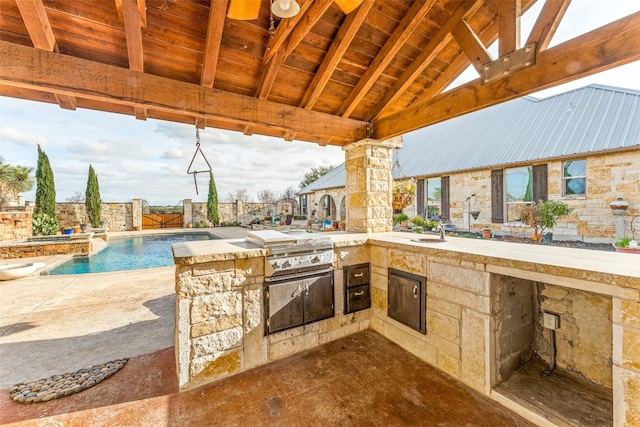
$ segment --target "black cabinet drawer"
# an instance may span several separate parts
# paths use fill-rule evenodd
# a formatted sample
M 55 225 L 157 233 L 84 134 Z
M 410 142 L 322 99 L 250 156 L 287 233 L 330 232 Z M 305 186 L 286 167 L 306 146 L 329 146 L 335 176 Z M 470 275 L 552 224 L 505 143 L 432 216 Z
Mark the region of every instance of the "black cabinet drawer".
M 347 288 L 345 302 L 345 314 L 354 312 L 370 308 L 371 303 L 370 290 L 370 286 L 367 284 L 355 287 Z
M 346 267 L 345 268 L 345 275 L 346 277 L 345 282 L 347 289 L 352 287 L 370 283 L 369 264 L 362 264 Z

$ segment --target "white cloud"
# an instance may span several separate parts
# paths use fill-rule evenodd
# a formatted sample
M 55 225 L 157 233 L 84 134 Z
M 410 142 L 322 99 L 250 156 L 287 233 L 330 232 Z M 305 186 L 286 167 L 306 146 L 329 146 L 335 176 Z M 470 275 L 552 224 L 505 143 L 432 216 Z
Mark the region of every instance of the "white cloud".
M 22 132 L 12 127 L 6 126 L 0 126 L 0 140 L 32 148 L 36 148 L 38 144 L 44 147 L 47 145 L 48 141 L 44 135 Z

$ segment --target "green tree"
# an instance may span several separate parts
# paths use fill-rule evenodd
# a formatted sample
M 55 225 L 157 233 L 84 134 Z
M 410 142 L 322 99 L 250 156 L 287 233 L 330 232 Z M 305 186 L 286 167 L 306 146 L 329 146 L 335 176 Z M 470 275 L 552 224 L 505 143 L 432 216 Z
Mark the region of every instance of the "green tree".
M 91 164 L 89 169 L 87 185 L 85 195 L 85 203 L 88 216 L 92 227 L 96 228 L 100 226 L 101 200 L 98 179 Z
M 207 205 L 207 219 L 215 225 L 219 223 L 218 204 L 218 198 L 217 191 L 214 179 L 212 172 L 209 172 L 210 177 L 209 184 L 209 189 Z
M 38 159 L 36 173 L 36 197 L 34 213 L 38 213 L 46 215 L 51 218 L 51 223 L 56 226 L 49 228 L 49 234 L 54 234 L 50 230 L 57 230 L 58 226 L 56 208 L 56 197 L 54 177 L 48 157 L 38 144 Z
M 31 190 L 34 184 L 34 180 L 30 173 L 34 170 L 33 169 L 18 165 L 5 164 L 2 157 L 0 157 L 0 206 L 8 205 L 12 201 L 16 199 L 19 193 Z
M 312 167 L 310 171 L 304 173 L 304 180 L 299 183 L 299 188 L 302 189 L 319 178 L 327 173 L 332 170 L 336 166 L 331 165 L 329 166 Z

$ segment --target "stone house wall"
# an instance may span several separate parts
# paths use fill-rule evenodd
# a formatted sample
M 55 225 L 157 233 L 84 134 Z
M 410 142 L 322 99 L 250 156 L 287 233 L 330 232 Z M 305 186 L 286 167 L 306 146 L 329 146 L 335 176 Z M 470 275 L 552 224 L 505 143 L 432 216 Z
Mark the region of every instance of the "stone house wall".
M 631 221 L 634 216 L 640 215 L 640 150 L 622 151 L 579 157 L 586 160 L 587 169 L 586 180 L 586 196 L 580 197 L 562 196 L 562 159 L 543 162 L 547 164 L 548 198 L 562 201 L 570 207 L 571 213 L 559 221 L 554 230 L 554 240 L 582 240 L 595 243 L 608 243 L 614 240 L 615 232 L 615 219 L 608 204 L 620 197 L 629 202 L 629 208 L 625 218 L 626 233 L 631 236 Z M 457 230 L 469 230 L 479 232 L 487 224 L 493 231 L 518 236 L 528 236 L 533 230 L 518 223 L 509 223 L 499 224 L 491 222 L 491 169 L 445 174 L 450 177 L 449 201 L 451 223 L 455 224 Z M 308 196 L 310 209 L 325 194 L 329 194 L 339 203 L 342 188 L 318 191 Z M 415 204 L 403 210 L 409 217 L 414 216 L 417 211 Z M 636 239 L 640 239 L 640 218 L 635 223 Z M 468 214 L 471 209 L 480 211 L 479 217 L 475 219 Z M 468 203 L 466 199 L 475 194 Z M 515 166 L 528 166 L 532 164 L 517 165 Z

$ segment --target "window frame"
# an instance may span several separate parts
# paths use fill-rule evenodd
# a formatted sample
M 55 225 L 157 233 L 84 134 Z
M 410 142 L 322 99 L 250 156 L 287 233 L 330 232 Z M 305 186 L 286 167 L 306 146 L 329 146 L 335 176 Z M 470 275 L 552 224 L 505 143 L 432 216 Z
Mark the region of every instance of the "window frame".
M 439 177 L 435 177 L 425 178 L 424 183 L 425 210 L 424 215 L 425 215 L 425 219 L 429 219 L 435 215 L 429 215 L 429 207 L 437 207 L 437 216 L 441 217 L 443 209 L 442 208 L 442 177 L 438 176 Z M 437 180 L 439 181 L 440 195 L 440 199 L 433 203 L 429 203 L 429 180 L 433 181 Z
M 587 158 L 581 158 L 579 159 L 575 159 L 563 160 L 562 163 L 561 185 L 562 187 L 562 197 L 567 198 L 583 198 L 587 196 Z M 579 161 L 584 161 L 584 176 L 573 176 L 569 177 L 565 176 L 565 167 L 566 163 L 571 162 L 576 162 Z M 580 179 L 584 180 L 584 192 L 579 194 L 567 194 L 566 190 L 567 190 L 566 184 L 569 179 Z

